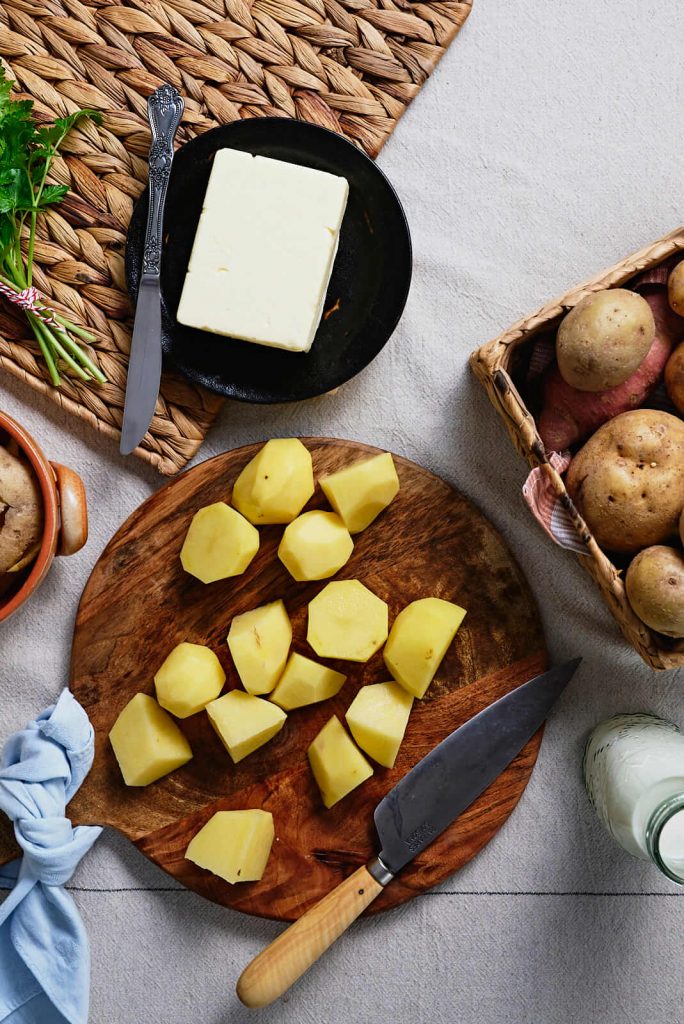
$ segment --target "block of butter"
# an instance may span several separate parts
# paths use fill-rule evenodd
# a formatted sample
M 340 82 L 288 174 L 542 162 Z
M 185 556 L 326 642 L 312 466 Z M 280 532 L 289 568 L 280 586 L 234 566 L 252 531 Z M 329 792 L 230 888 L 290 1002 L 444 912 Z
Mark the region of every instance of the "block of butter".
M 216 152 L 176 318 L 182 324 L 225 336 L 298 352 L 309 352 L 318 327 L 335 257 L 348 195 L 347 179 L 329 173 L 231 149 Z

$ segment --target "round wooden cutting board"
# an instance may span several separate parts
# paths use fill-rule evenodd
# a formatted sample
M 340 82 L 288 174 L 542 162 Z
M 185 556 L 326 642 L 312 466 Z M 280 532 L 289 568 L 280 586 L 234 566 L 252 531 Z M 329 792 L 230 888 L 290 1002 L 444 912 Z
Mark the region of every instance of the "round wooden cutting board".
M 380 651 L 366 665 L 329 661 L 349 677 L 340 694 L 327 702 L 291 712 L 283 729 L 271 742 L 234 766 L 203 712 L 180 723 L 195 753 L 189 764 L 145 789 L 125 787 L 107 737 L 119 712 L 137 691 L 154 694 L 153 675 L 171 649 L 182 640 L 207 644 L 218 654 L 227 675 L 227 689 L 240 685 L 225 641 L 232 616 L 282 597 L 293 622 L 293 650 L 315 657 L 306 642 L 307 603 L 327 582 L 294 583 L 275 555 L 283 527 L 261 528 L 261 548 L 245 575 L 206 586 L 182 571 L 178 555 L 192 515 L 202 506 L 229 498 L 236 475 L 261 446 L 254 445 L 220 455 L 186 472 L 147 500 L 116 533 L 97 563 L 83 593 L 76 622 L 71 669 L 71 688 L 90 716 L 97 736 L 94 768 L 69 809 L 76 822 L 110 824 L 130 837 L 142 852 L 185 885 L 215 901 L 249 913 L 285 920 L 295 919 L 377 851 L 372 812 L 381 798 L 413 764 L 460 724 L 505 693 L 546 669 L 547 659 L 538 611 L 523 575 L 495 530 L 470 502 L 437 477 L 407 460 L 395 458 L 402 489 L 390 508 L 356 539 L 352 558 L 335 578 L 358 578 L 390 605 L 390 622 L 408 602 L 429 595 L 453 600 L 468 609 L 466 618 L 423 702 L 416 701 L 395 768 L 376 768 L 374 776 L 331 809 L 323 807 L 305 755 L 309 743 L 334 712 L 341 720 L 359 686 L 388 679 Z M 516 804 L 530 776 L 542 739 L 539 731 L 513 763 L 462 816 L 387 887 L 370 909 L 377 910 L 397 905 L 448 877 L 483 847 L 499 829 Z M 261 882 L 230 885 L 183 858 L 190 839 L 216 810 L 256 807 L 272 811 L 277 839 Z M 377 451 L 356 442 L 306 438 L 317 477 Z M 326 506 L 319 486 L 308 508 Z

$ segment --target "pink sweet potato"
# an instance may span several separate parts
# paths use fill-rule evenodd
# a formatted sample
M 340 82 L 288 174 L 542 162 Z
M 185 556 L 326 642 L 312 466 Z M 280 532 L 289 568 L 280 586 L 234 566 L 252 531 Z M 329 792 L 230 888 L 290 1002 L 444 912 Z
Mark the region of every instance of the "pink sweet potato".
M 674 343 L 684 335 L 684 318 L 672 314 L 664 289 L 645 296 L 651 307 L 656 325 L 656 332 L 650 350 L 636 371 L 622 384 L 608 390 L 592 393 L 575 389 L 563 380 L 555 363 L 545 372 L 543 384 L 543 409 L 538 422 L 539 434 L 547 450 L 561 451 L 585 439 L 601 425 L 621 413 L 640 407 L 654 389 L 661 377 Z

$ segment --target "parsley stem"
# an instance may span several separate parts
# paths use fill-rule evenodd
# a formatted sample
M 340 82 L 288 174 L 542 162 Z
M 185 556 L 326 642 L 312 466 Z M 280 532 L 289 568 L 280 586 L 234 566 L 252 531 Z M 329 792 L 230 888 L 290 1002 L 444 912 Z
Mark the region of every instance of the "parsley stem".
M 99 369 L 89 357 L 66 332 L 52 330 L 51 333 L 61 355 L 65 349 L 69 350 L 85 369 L 88 375 L 96 380 L 101 384 L 106 383 L 106 378 Z
M 26 275 L 27 287 L 30 287 L 32 283 L 33 258 L 35 242 L 36 222 L 37 212 L 35 207 L 31 212 L 30 217 L 30 225 L 28 250 L 26 262 Z
M 47 305 L 41 300 L 38 305 L 40 310 L 44 310 L 50 313 L 66 331 L 79 337 L 86 341 L 87 343 L 92 344 L 97 340 L 95 335 L 90 331 L 74 323 Z M 8 276 L 0 272 L 0 281 L 16 290 L 22 290 L 25 286 L 14 278 Z
M 12 98 L 13 85 L 0 63 L 0 157 L 3 201 L 0 207 L 0 282 L 18 294 L 33 285 L 39 214 L 63 200 L 69 186 L 48 183 L 51 165 L 67 135 L 82 120 L 87 117 L 99 125 L 103 121 L 97 110 L 82 109 L 55 119 L 52 125 L 38 124 L 32 117 L 33 102 Z M 81 380 L 105 383 L 105 376 L 80 343 L 93 344 L 97 339 L 92 332 L 70 321 L 55 310 L 39 296 L 33 307 L 24 311 L 45 362 L 50 379 L 56 387 L 60 384 L 59 363 L 63 363 Z
M 90 344 L 94 344 L 97 339 L 95 335 L 90 331 L 80 326 L 73 323 L 53 310 L 53 315 L 60 325 L 73 334 Z
M 91 380 L 90 374 L 84 370 L 61 343 L 56 333 L 52 330 L 42 321 L 33 314 L 27 314 L 40 344 L 40 336 L 49 344 L 53 354 L 57 356 L 67 364 L 78 377 L 85 381 Z
M 55 387 L 60 387 L 61 381 L 52 352 L 51 344 L 46 339 L 40 329 L 44 326 L 41 321 L 27 313 L 27 318 L 31 326 L 46 363 L 51 380 Z

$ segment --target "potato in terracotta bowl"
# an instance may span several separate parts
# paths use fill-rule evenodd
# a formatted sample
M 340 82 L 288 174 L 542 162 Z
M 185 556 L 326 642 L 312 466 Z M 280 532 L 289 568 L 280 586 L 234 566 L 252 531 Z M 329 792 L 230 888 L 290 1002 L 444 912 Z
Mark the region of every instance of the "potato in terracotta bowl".
M 47 574 L 56 554 L 69 555 L 81 549 L 87 540 L 88 528 L 85 489 L 79 476 L 67 467 L 49 461 L 31 436 L 14 420 L 0 411 L 0 621 L 9 618 L 36 590 Z

